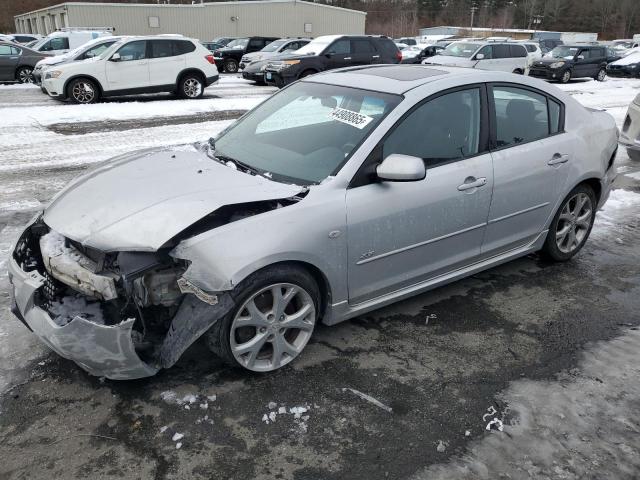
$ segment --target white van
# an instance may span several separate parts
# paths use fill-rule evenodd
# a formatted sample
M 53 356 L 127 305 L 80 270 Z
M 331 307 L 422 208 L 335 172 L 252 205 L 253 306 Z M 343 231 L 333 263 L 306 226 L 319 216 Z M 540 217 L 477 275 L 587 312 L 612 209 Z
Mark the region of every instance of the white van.
M 85 44 L 90 41 L 100 37 L 108 36 L 112 35 L 112 29 L 62 29 L 62 30 L 54 32 L 37 42 L 32 48 L 34 50 L 55 55 L 64 54 Z
M 529 65 L 527 50 L 523 44 L 511 42 L 462 41 L 458 41 L 450 44 L 437 55 L 426 59 L 421 63 L 434 65 L 455 66 L 509 72 L 528 75 Z

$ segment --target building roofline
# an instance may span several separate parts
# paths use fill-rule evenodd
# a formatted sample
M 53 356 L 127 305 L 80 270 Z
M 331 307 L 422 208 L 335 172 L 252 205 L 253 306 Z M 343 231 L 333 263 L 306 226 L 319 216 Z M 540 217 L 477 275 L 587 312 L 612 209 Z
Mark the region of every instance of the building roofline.
M 135 8 L 146 7 L 169 8 L 201 8 L 209 6 L 240 5 L 256 4 L 283 3 L 297 3 L 314 6 L 315 7 L 339 10 L 351 13 L 356 13 L 366 16 L 367 12 L 329 5 L 311 2 L 303 0 L 247 0 L 243 1 L 209 2 L 190 4 L 167 4 L 145 3 L 136 4 L 126 3 L 105 3 L 83 2 L 65 2 L 47 7 L 15 15 L 13 19 L 59 8 L 63 8 L 67 6 L 92 6 L 115 7 L 124 7 Z

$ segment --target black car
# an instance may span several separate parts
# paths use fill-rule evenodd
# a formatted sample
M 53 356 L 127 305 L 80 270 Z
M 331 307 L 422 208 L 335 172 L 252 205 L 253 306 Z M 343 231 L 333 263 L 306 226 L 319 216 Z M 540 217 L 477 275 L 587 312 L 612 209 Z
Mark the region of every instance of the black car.
M 295 55 L 286 56 L 269 62 L 265 70 L 265 83 L 282 87 L 303 77 L 323 71 L 350 66 L 378 64 L 397 64 L 401 62 L 403 56 L 391 38 L 383 36 L 320 36 L 297 51 Z
M 600 81 L 604 80 L 607 72 L 606 68 L 608 60 L 608 54 L 606 46 L 596 45 L 562 45 L 555 48 L 546 56 L 539 60 L 534 62 L 530 69 L 529 75 L 550 80 L 556 80 L 566 84 L 571 78 L 583 78 L 590 77 Z
M 403 56 L 402 64 L 421 64 L 424 59 L 429 58 L 440 53 L 446 47 L 439 45 L 431 45 L 421 50 L 416 56 L 412 57 L 407 57 Z
M 205 46 L 209 51 L 213 52 L 217 50 L 225 47 L 232 41 L 236 39 L 236 37 L 218 37 L 210 41 L 201 41 L 201 44 Z
M 33 71 L 36 63 L 49 55 L 29 49 L 30 48 L 10 42 L 0 41 L 0 81 L 17 81 L 21 83 L 34 83 Z
M 214 53 L 214 57 L 217 67 L 220 72 L 234 73 L 238 72 L 240 63 L 242 58 L 245 54 L 262 50 L 268 44 L 278 39 L 280 37 L 247 37 L 236 39 L 228 43 L 226 47 L 218 49 Z
M 624 58 L 622 61 L 613 63 L 607 65 L 607 74 L 612 77 L 640 78 L 640 52 L 638 53 L 633 53 Z

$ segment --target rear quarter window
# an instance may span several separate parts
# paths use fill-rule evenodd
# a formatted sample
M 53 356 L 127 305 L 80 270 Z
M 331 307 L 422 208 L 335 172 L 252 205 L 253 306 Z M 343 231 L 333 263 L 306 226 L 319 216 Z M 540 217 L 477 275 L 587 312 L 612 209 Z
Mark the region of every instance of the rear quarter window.
M 193 43 L 185 40 L 177 40 L 172 42 L 173 46 L 174 55 L 180 55 L 189 53 L 194 52 L 196 48 Z

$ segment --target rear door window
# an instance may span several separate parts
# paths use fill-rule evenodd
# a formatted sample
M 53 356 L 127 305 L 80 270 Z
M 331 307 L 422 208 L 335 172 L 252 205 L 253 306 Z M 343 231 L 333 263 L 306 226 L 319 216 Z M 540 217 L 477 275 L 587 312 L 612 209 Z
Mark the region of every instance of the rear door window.
M 164 58 L 174 56 L 172 41 L 168 40 L 151 40 L 151 58 Z
M 373 47 L 369 41 L 365 39 L 354 39 L 352 48 L 354 53 L 373 53 L 374 51 Z
M 526 57 L 527 55 L 527 50 L 521 45 L 511 45 L 509 46 L 510 52 L 510 56 L 515 58 L 522 57 Z M 534 47 L 531 47 L 534 49 L 531 51 L 535 51 Z
M 547 96 L 522 88 L 503 86 L 496 86 L 492 88 L 494 101 L 497 148 L 501 148 L 526 143 L 549 136 L 550 130 L 549 111 L 547 105 Z
M 493 49 L 493 57 L 494 59 L 498 59 L 511 58 L 511 53 L 510 46 L 508 45 L 492 45 Z

